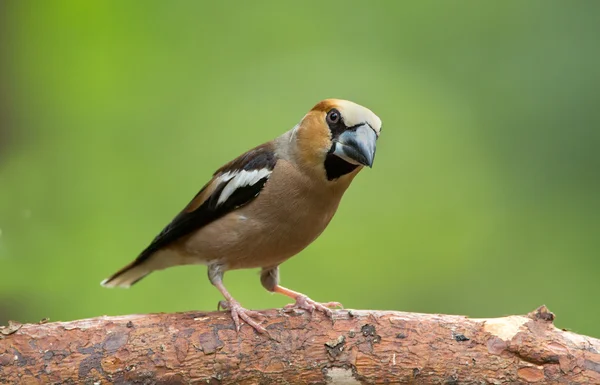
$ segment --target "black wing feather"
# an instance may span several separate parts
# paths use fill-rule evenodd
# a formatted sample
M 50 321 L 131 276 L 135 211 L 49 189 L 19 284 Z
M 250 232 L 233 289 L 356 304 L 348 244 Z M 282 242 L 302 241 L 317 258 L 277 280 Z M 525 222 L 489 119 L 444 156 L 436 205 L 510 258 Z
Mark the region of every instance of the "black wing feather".
M 153 253 L 195 230 L 199 229 L 231 212 L 236 209 L 249 203 L 258 196 L 268 180 L 268 175 L 253 184 L 237 188 L 225 202 L 217 204 L 220 194 L 231 180 L 219 184 L 208 198 L 196 209 L 189 212 L 183 211 L 178 215 L 156 236 L 152 242 L 136 259 L 136 264 L 141 263 L 150 257 Z M 217 177 L 228 172 L 233 172 L 242 170 L 249 171 L 264 169 L 273 170 L 277 160 L 271 145 L 265 144 L 251 150 L 219 169 L 214 175 Z M 202 193 L 207 184 L 198 194 Z

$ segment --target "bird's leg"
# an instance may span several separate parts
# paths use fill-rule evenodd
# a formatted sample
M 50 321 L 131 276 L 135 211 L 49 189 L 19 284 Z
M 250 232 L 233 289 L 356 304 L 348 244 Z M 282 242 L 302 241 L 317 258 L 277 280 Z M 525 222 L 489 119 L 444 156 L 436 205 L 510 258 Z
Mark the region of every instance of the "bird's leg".
M 253 320 L 251 317 L 257 317 L 261 315 L 259 312 L 254 311 L 243 308 L 238 301 L 233 298 L 229 293 L 222 282 L 224 273 L 221 265 L 211 265 L 208 269 L 209 280 L 222 294 L 225 297 L 226 301 L 220 301 L 218 306 L 230 311 L 235 327 L 238 332 L 240 331 L 240 318 L 255 329 L 258 333 L 267 333 L 266 329 Z
M 303 294 L 286 288 L 279 285 L 279 274 L 278 267 L 272 268 L 263 268 L 261 275 L 261 282 L 267 290 L 285 295 L 295 300 L 295 304 L 286 305 L 284 309 L 300 308 L 309 311 L 311 314 L 314 310 L 318 310 L 326 314 L 327 316 L 332 317 L 333 314 L 330 307 L 342 307 L 341 303 L 335 302 L 319 303 L 309 298 Z
M 303 294 L 286 288 L 278 285 L 276 285 L 273 291 L 287 296 L 291 298 L 295 299 L 296 303 L 287 305 L 283 308 L 288 309 L 298 308 L 307 310 L 312 313 L 315 309 L 320 311 L 326 314 L 327 316 L 332 317 L 333 315 L 331 307 L 342 307 L 342 304 L 338 302 L 330 302 L 320 303 L 313 300 Z

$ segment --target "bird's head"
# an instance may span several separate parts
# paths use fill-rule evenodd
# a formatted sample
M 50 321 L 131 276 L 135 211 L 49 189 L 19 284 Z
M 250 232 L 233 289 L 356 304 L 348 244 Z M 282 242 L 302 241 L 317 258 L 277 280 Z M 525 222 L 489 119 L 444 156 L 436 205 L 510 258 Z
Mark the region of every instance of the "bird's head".
M 298 155 L 306 165 L 314 169 L 324 170 L 328 180 L 335 180 L 348 174 L 355 175 L 358 170 L 364 166 L 372 167 L 376 149 L 376 143 L 381 130 L 381 120 L 371 110 L 347 100 L 327 99 L 320 102 L 311 109 L 294 129 L 293 139 L 296 145 Z

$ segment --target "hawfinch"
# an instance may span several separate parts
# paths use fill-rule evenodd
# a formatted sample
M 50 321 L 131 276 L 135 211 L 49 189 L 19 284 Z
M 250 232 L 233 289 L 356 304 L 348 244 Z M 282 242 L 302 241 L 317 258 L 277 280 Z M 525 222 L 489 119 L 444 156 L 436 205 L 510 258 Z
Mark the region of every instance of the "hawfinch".
M 330 307 L 342 305 L 335 303 L 317 303 L 306 296 L 279 285 L 279 265 L 305 248 L 322 233 L 332 218 L 344 193 L 354 178 L 364 166 L 372 167 L 382 120 L 368 109 L 347 100 L 327 99 L 316 104 L 295 127 L 275 139 L 252 149 L 217 170 L 211 179 L 190 202 L 154 239 L 146 249 L 132 262 L 101 283 L 105 287 L 129 287 L 154 271 L 178 265 L 203 264 L 208 267 L 208 278 L 227 300 L 220 304 L 230 311 L 235 327 L 239 331 L 241 319 L 261 333 L 266 330 L 253 319 L 260 313 L 245 309 L 230 295 L 223 283 L 224 272 L 235 269 L 261 268 L 260 282 L 269 291 L 283 294 L 295 300 L 295 305 L 287 305 L 311 311 L 318 310 L 332 316 Z

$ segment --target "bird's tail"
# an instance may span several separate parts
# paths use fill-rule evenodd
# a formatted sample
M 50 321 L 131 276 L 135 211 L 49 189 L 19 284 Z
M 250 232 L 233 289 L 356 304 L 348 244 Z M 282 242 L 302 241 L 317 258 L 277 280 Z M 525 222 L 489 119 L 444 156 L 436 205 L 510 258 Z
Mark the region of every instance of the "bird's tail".
M 124 267 L 114 274 L 101 282 L 101 285 L 105 287 L 111 288 L 115 287 L 128 288 L 140 280 L 153 271 L 153 270 L 147 260 L 143 261 L 136 260 Z

